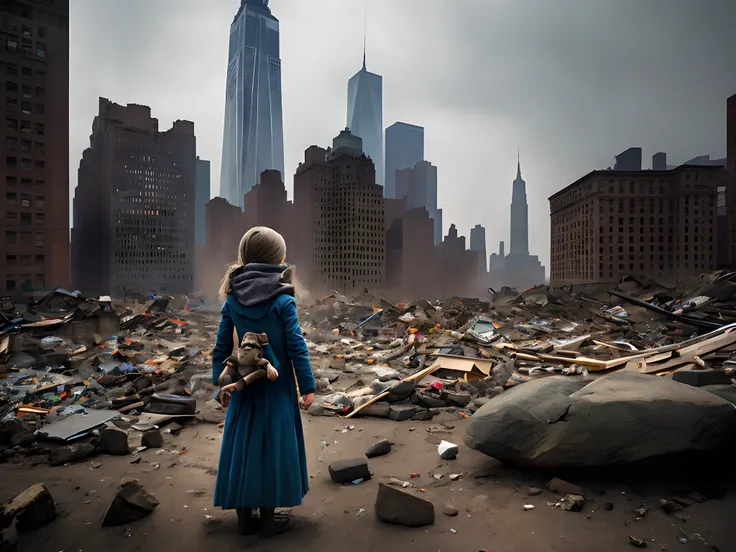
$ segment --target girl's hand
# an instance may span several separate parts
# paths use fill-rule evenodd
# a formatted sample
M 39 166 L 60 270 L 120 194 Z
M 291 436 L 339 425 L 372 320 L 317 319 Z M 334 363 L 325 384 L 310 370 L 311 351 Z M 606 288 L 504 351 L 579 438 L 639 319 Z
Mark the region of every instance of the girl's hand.
M 309 408 L 312 404 L 314 400 L 314 393 L 310 393 L 303 396 L 303 407 L 305 408 Z
M 227 408 L 229 404 L 231 396 L 231 390 L 228 388 L 231 386 L 226 386 L 221 390 L 220 395 L 220 403 L 222 404 L 223 408 Z

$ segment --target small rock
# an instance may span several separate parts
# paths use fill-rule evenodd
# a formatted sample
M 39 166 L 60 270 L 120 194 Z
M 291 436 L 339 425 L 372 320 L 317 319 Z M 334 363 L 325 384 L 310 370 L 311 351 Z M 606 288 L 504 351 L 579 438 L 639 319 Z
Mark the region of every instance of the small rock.
M 391 405 L 390 408 L 389 418 L 394 421 L 405 421 L 411 419 L 417 412 L 417 407 L 410 405 Z
M 41 483 L 37 483 L 24 491 L 6 504 L 3 508 L 0 523 L 0 527 L 9 527 L 15 519 L 15 528 L 18 533 L 27 533 L 38 529 L 48 524 L 56 518 L 56 513 L 53 499 L 47 487 Z
M 333 482 L 341 484 L 345 484 L 360 479 L 366 481 L 371 479 L 371 474 L 368 467 L 367 461 L 363 458 L 339 460 L 330 464 L 329 469 L 330 476 Z
M 402 381 L 396 385 L 391 389 L 387 399 L 389 403 L 399 402 L 409 398 L 414 394 L 416 383 L 415 381 Z
M 443 508 L 443 514 L 450 517 L 454 517 L 458 515 L 458 510 L 455 508 L 451 506 L 448 505 Z
M 32 444 L 36 442 L 37 438 L 36 434 L 31 431 L 27 431 L 23 432 L 17 433 L 11 437 L 10 446 L 28 447 L 32 445 Z
M 378 519 L 387 523 L 401 525 L 409 527 L 421 527 L 433 524 L 435 519 L 434 505 L 430 501 L 394 487 L 380 483 L 375 504 L 375 511 Z
M 446 460 L 450 460 L 455 459 L 459 451 L 458 445 L 443 440 L 438 447 L 438 452 L 441 459 Z
M 568 494 L 562 499 L 561 504 L 561 508 L 566 511 L 581 512 L 586 502 L 584 497 L 580 495 Z
M 417 393 L 417 404 L 424 408 L 442 408 L 447 406 L 447 403 L 439 397 L 436 397 L 426 393 Z
M 649 508 L 645 507 L 643 505 L 633 510 L 633 514 L 634 513 L 641 517 L 644 517 L 649 510 Z
M 649 544 L 644 540 L 630 535 L 629 539 L 629 543 L 633 546 L 639 548 L 646 548 Z
M 87 458 L 95 454 L 96 449 L 91 443 L 80 443 L 78 444 L 69 445 L 52 451 L 49 458 L 49 462 L 51 466 L 58 466 Z
M 614 507 L 615 506 L 611 503 L 609 502 L 604 504 L 603 509 L 606 511 L 613 511 Z
M 458 393 L 446 392 L 442 394 L 442 398 L 446 401 L 449 406 L 454 406 L 458 407 L 463 408 L 469 404 L 471 400 L 470 394 L 466 392 Z
M 371 458 L 382 456 L 387 454 L 391 452 L 392 446 L 389 441 L 384 439 L 374 444 L 366 451 L 365 456 L 370 459 Z
M 531 487 L 528 491 L 528 496 L 538 496 L 542 494 L 543 493 L 543 489 L 536 487 Z
M 560 496 L 569 495 L 567 494 L 576 495 L 583 495 L 582 489 L 578 486 L 560 479 L 558 478 L 554 478 L 547 483 L 547 488 L 552 492 Z
M 681 509 L 681 506 L 673 501 L 665 499 L 660 499 L 659 502 L 660 505 L 665 512 L 668 515 Z
M 107 427 L 101 431 L 99 442 L 99 448 L 101 452 L 111 455 L 126 455 L 130 453 L 127 433 L 117 428 Z
M 141 446 L 153 449 L 159 449 L 163 447 L 163 438 L 159 430 L 155 429 L 151 429 L 143 432 L 141 440 Z M 127 436 L 126 441 L 127 443 Z
M 102 524 L 102 527 L 115 526 L 127 524 L 144 518 L 151 514 L 159 504 L 158 500 L 150 493 L 143 488 L 137 480 L 131 480 L 127 479 L 122 481 L 120 489 L 109 507 Z
M 418 411 L 411 418 L 412 421 L 431 421 L 437 413 L 431 410 L 423 409 Z

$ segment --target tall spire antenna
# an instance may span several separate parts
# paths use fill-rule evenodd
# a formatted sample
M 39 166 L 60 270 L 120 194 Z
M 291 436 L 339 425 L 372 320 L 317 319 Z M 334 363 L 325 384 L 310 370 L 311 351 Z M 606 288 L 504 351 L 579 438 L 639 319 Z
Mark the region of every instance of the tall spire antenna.
M 367 32 L 367 13 L 368 9 L 367 4 L 365 8 L 364 25 L 364 40 L 363 63 L 363 69 L 365 72 L 366 68 L 366 54 Z
M 517 178 L 521 178 L 520 161 L 520 148 L 517 144 Z

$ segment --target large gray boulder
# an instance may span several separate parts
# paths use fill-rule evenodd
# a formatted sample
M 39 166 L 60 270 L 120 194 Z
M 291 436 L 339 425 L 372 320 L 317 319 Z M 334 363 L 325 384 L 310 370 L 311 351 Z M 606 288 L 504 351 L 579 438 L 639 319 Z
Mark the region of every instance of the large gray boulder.
M 501 461 L 543 468 L 602 466 L 627 464 L 663 456 L 687 452 L 710 452 L 733 446 L 736 433 L 736 406 L 713 393 L 660 377 L 622 371 L 593 380 L 556 376 L 532 381 L 516 387 L 492 399 L 472 416 L 465 439 L 467 445 Z

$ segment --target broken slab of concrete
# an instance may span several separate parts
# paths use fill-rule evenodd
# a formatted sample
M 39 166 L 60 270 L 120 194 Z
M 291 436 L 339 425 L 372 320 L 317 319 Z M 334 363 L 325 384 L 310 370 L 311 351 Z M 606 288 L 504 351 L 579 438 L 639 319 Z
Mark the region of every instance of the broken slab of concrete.
M 8 528 L 14 521 L 16 531 L 20 534 L 32 532 L 48 524 L 56 518 L 56 513 L 54 501 L 47 487 L 41 483 L 37 483 L 24 491 L 3 506 L 0 528 Z
M 359 480 L 367 481 L 371 479 L 371 474 L 367 462 L 365 458 L 354 458 L 335 461 L 328 468 L 332 481 L 339 484 L 344 484 Z
M 434 524 L 435 512 L 434 505 L 428 500 L 384 483 L 380 483 L 378 489 L 375 505 L 375 512 L 379 520 L 387 523 L 412 527 L 421 527 Z
M 85 459 L 95 454 L 97 450 L 95 446 L 89 443 L 79 443 L 62 447 L 61 447 L 52 451 L 49 458 L 49 464 L 52 466 L 58 466 L 74 462 Z
M 584 497 L 580 495 L 574 494 L 569 494 L 564 497 L 560 503 L 561 508 L 566 511 L 581 512 L 584 506 L 586 501 Z
M 102 527 L 115 526 L 123 525 L 129 523 L 142 519 L 150 515 L 159 504 L 159 501 L 150 493 L 143 488 L 137 480 L 131 479 L 125 479 L 121 482 L 121 486 L 116 496 L 113 500 L 102 522 Z
M 394 405 L 390 405 L 389 417 L 391 420 L 399 422 L 408 420 L 412 418 L 418 411 L 417 407 L 410 405 Z
M 101 452 L 110 455 L 126 455 L 130 453 L 127 432 L 113 427 L 106 427 L 101 432 L 98 447 Z

